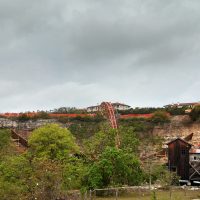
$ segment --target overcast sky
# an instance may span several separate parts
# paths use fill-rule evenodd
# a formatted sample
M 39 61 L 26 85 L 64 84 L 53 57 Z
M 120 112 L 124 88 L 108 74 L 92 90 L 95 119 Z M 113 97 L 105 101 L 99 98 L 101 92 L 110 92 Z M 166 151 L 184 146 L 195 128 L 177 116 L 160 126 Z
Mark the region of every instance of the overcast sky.
M 133 107 L 138 106 L 161 106 L 174 102 L 181 102 L 200 101 L 200 0 L 194 0 L 0 0 L 0 112 L 11 112 L 43 109 L 47 110 L 63 106 L 87 107 L 105 101 L 120 102 L 128 104 Z

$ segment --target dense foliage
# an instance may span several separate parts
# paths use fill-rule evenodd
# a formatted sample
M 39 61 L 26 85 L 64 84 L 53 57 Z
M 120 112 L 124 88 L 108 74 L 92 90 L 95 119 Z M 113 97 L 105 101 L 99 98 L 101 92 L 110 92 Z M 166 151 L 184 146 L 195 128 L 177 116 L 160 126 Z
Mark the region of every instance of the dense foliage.
M 164 111 L 170 114 L 171 115 L 183 115 L 185 114 L 185 110 L 189 109 L 188 108 L 187 106 L 179 107 L 173 106 L 175 107 L 171 106 L 173 107 L 168 106 L 170 107 L 140 107 L 132 108 L 128 110 L 122 111 L 118 111 L 118 113 L 123 114 L 149 114 L 159 111 Z
M 62 114 L 72 114 L 70 113 L 77 114 L 83 114 L 87 113 L 86 109 L 79 109 L 75 107 L 59 107 L 61 108 L 56 108 L 50 111 L 51 113 Z
M 75 144 L 75 140 L 71 133 L 66 129 L 62 128 L 55 124 L 50 124 L 43 127 L 34 130 L 29 140 L 29 147 L 30 145 L 29 151 L 34 156 L 38 158 L 44 158 L 54 160 L 62 160 L 66 158 L 69 154 L 76 153 L 79 147 Z
M 139 159 L 139 147 L 142 140 L 141 133 L 149 130 L 149 121 L 142 119 L 138 119 L 120 120 L 120 126 L 118 130 L 114 130 L 109 127 L 99 115 L 97 118 L 89 118 L 85 121 L 81 119 L 74 119 L 66 122 L 70 124 L 69 129 L 63 128 L 54 124 L 46 125 L 34 130 L 28 141 L 29 147 L 27 151 L 22 154 L 18 154 L 14 151 L 10 141 L 10 132 L 7 130 L 0 130 L 0 155 L 2 155 L 0 161 L 0 199 L 5 200 L 13 200 L 18 199 L 25 200 L 31 200 L 35 199 L 42 200 L 54 200 L 60 196 L 65 195 L 66 191 L 76 189 L 89 189 L 128 185 L 139 185 L 146 181 L 147 174 L 141 166 L 141 162 Z M 116 139 L 117 135 L 120 140 L 120 146 L 116 147 Z M 81 142 L 75 138 L 79 133 L 82 138 Z M 146 137 L 152 138 L 151 136 Z
M 0 163 L 2 159 L 8 155 L 12 155 L 14 153 L 11 145 L 10 136 L 10 131 L 6 129 L 0 129 Z
M 67 187 L 68 179 L 66 176 L 68 169 L 71 169 L 72 175 L 78 172 L 81 165 L 76 165 L 77 170 L 74 169 L 74 163 L 71 159 L 73 154 L 78 152 L 78 148 L 72 135 L 67 129 L 59 127 L 58 125 L 51 124 L 40 128 L 34 131 L 29 141 L 29 147 L 28 151 L 23 154 L 19 155 L 12 154 L 14 155 L 7 154 L 0 162 L 0 199 L 4 200 L 24 199 L 55 200 L 59 196 L 63 189 Z M 74 187 L 80 188 L 81 186 L 80 180 L 74 179 Z M 2 130 L 3 134 L 1 135 L 6 135 L 8 131 Z M 79 164 L 79 159 L 75 162 Z M 79 174 L 79 179 L 83 176 Z M 0 148 L 0 152 L 4 151 Z
M 193 121 L 196 121 L 200 119 L 200 106 L 198 105 L 199 106 L 195 106 L 190 113 L 190 116 Z
M 1 150 L 6 147 L 7 147 L 10 141 L 10 134 L 9 130 L 0 129 L 0 139 L 1 137 L 0 142 L 0 148 Z
M 180 108 L 175 106 L 176 107 L 166 107 L 165 110 L 167 112 L 171 114 L 169 115 L 185 115 L 186 114 L 185 111 L 186 110 L 189 108 L 186 106 L 184 106 Z
M 150 121 L 156 124 L 164 123 L 169 122 L 169 116 L 167 112 L 163 111 L 156 111 L 156 113 L 155 111 L 153 115 L 150 119 Z
M 100 188 L 109 186 L 130 185 L 137 185 L 141 183 L 143 178 L 143 174 L 141 169 L 140 168 L 140 164 L 138 158 L 136 157 L 132 154 L 127 153 L 127 152 L 120 149 L 118 149 L 114 147 L 106 147 L 105 149 L 100 156 L 98 160 L 93 163 L 89 169 L 86 182 L 88 187 L 93 188 Z
M 159 110 L 163 110 L 164 108 L 147 107 L 143 107 L 139 108 L 141 107 L 135 107 L 137 108 L 132 108 L 128 110 L 120 111 L 118 111 L 118 113 L 123 114 L 149 114 Z

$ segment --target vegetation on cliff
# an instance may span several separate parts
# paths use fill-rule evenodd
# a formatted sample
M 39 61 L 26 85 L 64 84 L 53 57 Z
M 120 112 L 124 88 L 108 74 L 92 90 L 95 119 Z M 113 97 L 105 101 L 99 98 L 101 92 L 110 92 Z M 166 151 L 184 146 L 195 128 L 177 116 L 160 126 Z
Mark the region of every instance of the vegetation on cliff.
M 90 189 L 126 185 L 139 185 L 147 181 L 149 176 L 142 165 L 139 157 L 142 146 L 152 145 L 160 143 L 159 139 L 154 137 L 150 133 L 154 124 L 167 122 L 169 119 L 167 114 L 160 111 L 155 113 L 151 119 L 119 119 L 119 130 L 110 129 L 107 121 L 100 116 L 81 118 L 83 117 L 69 118 L 59 118 L 59 122 L 68 126 L 68 129 L 60 127 L 59 125 L 49 124 L 35 130 L 29 138 L 29 148 L 24 154 L 17 154 L 13 151 L 8 130 L 0 130 L 0 135 L 2 139 L 0 143 L 0 154 L 3 155 L 0 160 L 0 199 L 39 199 L 55 199 L 61 195 L 64 195 L 67 190 L 76 189 Z M 115 140 L 117 133 L 121 141 L 120 148 L 117 148 Z M 156 181 L 159 177 L 153 177 L 151 182 Z
M 200 105 L 196 106 L 195 106 L 190 113 L 190 116 L 193 121 L 199 121 L 200 119 Z

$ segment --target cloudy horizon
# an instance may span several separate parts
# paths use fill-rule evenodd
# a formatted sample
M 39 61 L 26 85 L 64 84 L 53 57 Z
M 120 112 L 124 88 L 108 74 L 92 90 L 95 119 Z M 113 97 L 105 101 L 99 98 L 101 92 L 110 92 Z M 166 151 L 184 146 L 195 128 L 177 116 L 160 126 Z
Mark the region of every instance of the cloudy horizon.
M 14 112 L 38 110 L 48 110 L 64 106 L 82 108 L 100 103 L 104 101 L 119 102 L 125 103 L 133 107 L 159 107 L 171 103 L 200 101 L 198 91 L 200 84 L 198 77 L 200 73 L 200 47 L 199 43 L 200 35 L 200 0 L 171 0 L 167 1 L 153 0 L 59 0 L 43 0 L 39 1 L 21 0 L 0 0 L 0 72 L 1 76 L 0 83 L 0 112 Z

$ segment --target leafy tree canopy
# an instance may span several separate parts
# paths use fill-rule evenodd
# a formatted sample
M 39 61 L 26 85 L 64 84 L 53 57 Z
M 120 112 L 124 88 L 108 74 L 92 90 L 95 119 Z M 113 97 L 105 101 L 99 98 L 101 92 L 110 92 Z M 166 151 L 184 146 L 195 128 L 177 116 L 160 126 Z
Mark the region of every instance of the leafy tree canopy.
M 154 112 L 154 113 L 150 120 L 151 121 L 154 123 L 162 123 L 169 122 L 169 116 L 167 112 L 163 111 L 158 111 Z
M 75 140 L 70 131 L 65 128 L 62 128 L 55 124 L 50 124 L 45 126 L 44 126 L 33 131 L 33 132 L 29 139 L 29 147 L 30 145 L 29 151 L 31 154 L 37 157 L 42 157 L 53 160 L 62 160 L 68 157 L 69 157 L 69 155 L 74 153 L 78 150 L 78 146 L 76 145 Z
M 193 121 L 196 121 L 200 119 L 200 105 L 196 106 L 195 106 L 190 113 L 190 116 Z
M 1 150 L 9 144 L 10 140 L 10 131 L 6 129 L 0 129 L 0 150 Z
M 35 199 L 42 200 L 52 200 L 56 199 L 59 195 L 62 183 L 61 176 L 61 167 L 59 163 L 50 161 L 50 160 L 34 158 L 33 160 L 29 160 L 25 153 L 24 155 L 18 156 L 9 157 L 3 161 L 0 165 L 0 200 L 14 200 L 18 199 L 25 200 L 31 200 Z
M 98 161 L 91 165 L 87 178 L 87 183 L 89 187 L 94 188 L 98 188 L 110 186 L 125 185 L 137 185 L 141 183 L 143 177 L 142 174 L 142 170 L 140 169 L 140 165 L 138 160 L 136 157 L 129 153 L 127 153 L 122 150 L 118 149 L 114 147 L 107 147 L 103 152 Z
M 30 168 L 27 168 L 28 162 L 23 156 L 15 156 L 13 157 L 7 157 L 9 158 L 3 160 L 0 164 L 0 199 L 4 200 L 11 199 L 9 200 L 21 199 L 23 195 L 27 188 L 24 179 L 30 175 Z
M 132 153 L 137 153 L 137 149 L 139 144 L 139 141 L 137 137 L 136 136 L 135 129 L 131 127 L 127 128 L 128 127 L 121 127 L 117 130 L 108 128 L 105 128 L 97 133 L 93 136 L 84 142 L 85 152 L 88 155 L 92 158 L 96 158 L 104 151 L 106 147 L 115 147 L 115 141 L 117 133 L 119 135 L 120 143 L 120 148 L 124 150 L 125 151 Z

